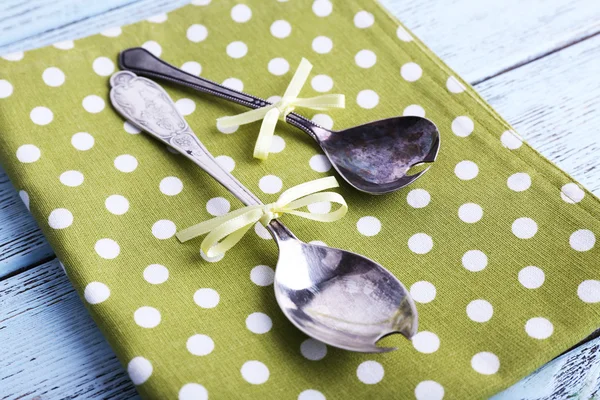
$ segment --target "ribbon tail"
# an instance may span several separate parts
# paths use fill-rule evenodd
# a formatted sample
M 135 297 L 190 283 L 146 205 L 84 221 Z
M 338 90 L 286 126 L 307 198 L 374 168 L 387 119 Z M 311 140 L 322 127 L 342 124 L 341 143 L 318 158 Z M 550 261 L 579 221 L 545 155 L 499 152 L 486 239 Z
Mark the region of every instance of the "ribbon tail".
M 268 112 L 274 108 L 273 104 L 268 106 L 248 111 L 237 115 L 221 117 L 217 119 L 218 126 L 225 128 L 235 126 L 251 123 L 262 119 Z
M 280 113 L 277 108 L 273 108 L 266 113 L 263 120 L 254 150 L 254 157 L 258 159 L 264 160 L 268 158 L 269 153 L 271 145 L 272 138 L 274 134 L 275 127 L 279 118 Z

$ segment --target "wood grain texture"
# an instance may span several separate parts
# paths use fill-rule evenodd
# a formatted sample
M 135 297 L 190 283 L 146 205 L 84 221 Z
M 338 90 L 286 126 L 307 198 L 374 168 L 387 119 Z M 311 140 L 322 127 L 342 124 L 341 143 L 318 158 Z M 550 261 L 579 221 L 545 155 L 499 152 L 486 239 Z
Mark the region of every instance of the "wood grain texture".
M 59 399 L 128 399 L 138 397 L 131 382 L 70 284 L 58 261 L 54 260 L 0 282 L 0 340 L 2 351 L 0 359 L 0 399 Z

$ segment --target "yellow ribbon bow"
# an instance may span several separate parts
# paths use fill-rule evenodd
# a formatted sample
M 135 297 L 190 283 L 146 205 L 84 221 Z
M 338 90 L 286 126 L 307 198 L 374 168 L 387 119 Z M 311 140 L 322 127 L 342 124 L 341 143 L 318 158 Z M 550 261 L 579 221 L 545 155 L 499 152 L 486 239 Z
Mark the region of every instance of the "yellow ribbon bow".
M 282 98 L 277 102 L 268 106 L 252 110 L 233 116 L 222 117 L 217 119 L 217 124 L 221 127 L 226 128 L 263 120 L 254 150 L 254 157 L 264 161 L 268 156 L 275 127 L 279 118 L 285 119 L 287 115 L 297 107 L 304 107 L 316 110 L 325 110 L 329 108 L 345 108 L 345 96 L 340 94 L 330 94 L 322 95 L 310 98 L 297 98 L 312 69 L 312 64 L 307 60 L 303 58 Z
M 271 220 L 276 219 L 285 214 L 292 214 L 308 219 L 323 222 L 331 222 L 341 219 L 347 212 L 348 208 L 344 199 L 340 194 L 333 192 L 316 193 L 323 190 L 338 187 L 338 183 L 335 177 L 330 176 L 301 184 L 284 191 L 276 202 L 264 205 L 248 206 L 179 231 L 176 235 L 180 242 L 184 242 L 201 235 L 208 233 L 201 244 L 202 251 L 210 258 L 224 253 L 235 245 L 255 223 L 260 222 L 263 226 L 267 226 Z M 297 209 L 319 202 L 333 202 L 341 205 L 337 210 L 323 214 L 313 214 L 309 212 L 299 211 Z

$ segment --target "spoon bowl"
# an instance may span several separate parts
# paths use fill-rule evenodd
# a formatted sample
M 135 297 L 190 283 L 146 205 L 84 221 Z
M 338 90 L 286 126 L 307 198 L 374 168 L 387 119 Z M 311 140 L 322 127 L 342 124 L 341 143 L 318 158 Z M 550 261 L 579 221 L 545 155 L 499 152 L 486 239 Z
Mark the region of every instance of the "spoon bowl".
M 413 116 L 405 116 L 385 119 L 346 129 L 342 131 L 331 131 L 314 126 L 313 130 L 319 138 L 321 147 L 331 161 L 332 165 L 347 182 L 357 189 L 372 194 L 383 194 L 395 191 L 410 184 L 425 173 L 430 167 L 412 175 L 407 175 L 408 170 L 414 166 L 435 161 L 440 147 L 440 136 L 437 127 L 430 120 Z

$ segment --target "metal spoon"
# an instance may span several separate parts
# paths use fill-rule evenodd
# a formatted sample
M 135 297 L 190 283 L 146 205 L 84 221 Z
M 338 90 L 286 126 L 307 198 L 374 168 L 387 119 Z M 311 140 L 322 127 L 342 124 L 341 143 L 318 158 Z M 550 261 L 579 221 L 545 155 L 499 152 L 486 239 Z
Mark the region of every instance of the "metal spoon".
M 293 324 L 306 334 L 327 344 L 349 350 L 363 352 L 384 352 L 396 349 L 376 347 L 376 342 L 381 338 L 393 333 L 400 333 L 408 338 L 414 335 L 417 329 L 417 313 L 414 303 L 406 289 L 391 273 L 375 262 L 358 254 L 325 246 L 302 243 L 279 220 L 273 220 L 267 227 L 279 247 L 279 257 L 276 269 L 274 284 L 276 299 L 283 312 Z M 201 167 L 246 205 L 262 204 L 259 199 L 220 166 L 194 134 L 167 94 L 158 84 L 127 71 L 122 71 L 113 75 L 110 80 L 111 86 L 110 99 L 115 109 L 134 125 L 170 146 Z
M 440 142 L 440 137 L 436 126 L 428 119 L 412 116 L 390 118 L 373 122 L 339 131 L 328 130 L 297 114 L 289 113 L 285 121 L 309 134 L 320 146 L 336 170 L 347 182 L 358 190 L 372 194 L 383 194 L 398 190 L 410 184 L 426 172 L 430 167 L 412 175 L 406 175 L 411 167 L 421 164 L 434 162 L 438 153 Z M 143 48 L 132 48 L 120 52 L 119 64 L 122 69 L 131 71 L 139 75 L 166 80 L 217 96 L 253 109 L 266 106 L 272 103 L 253 96 L 233 90 L 206 79 L 189 74 L 159 59 Z

